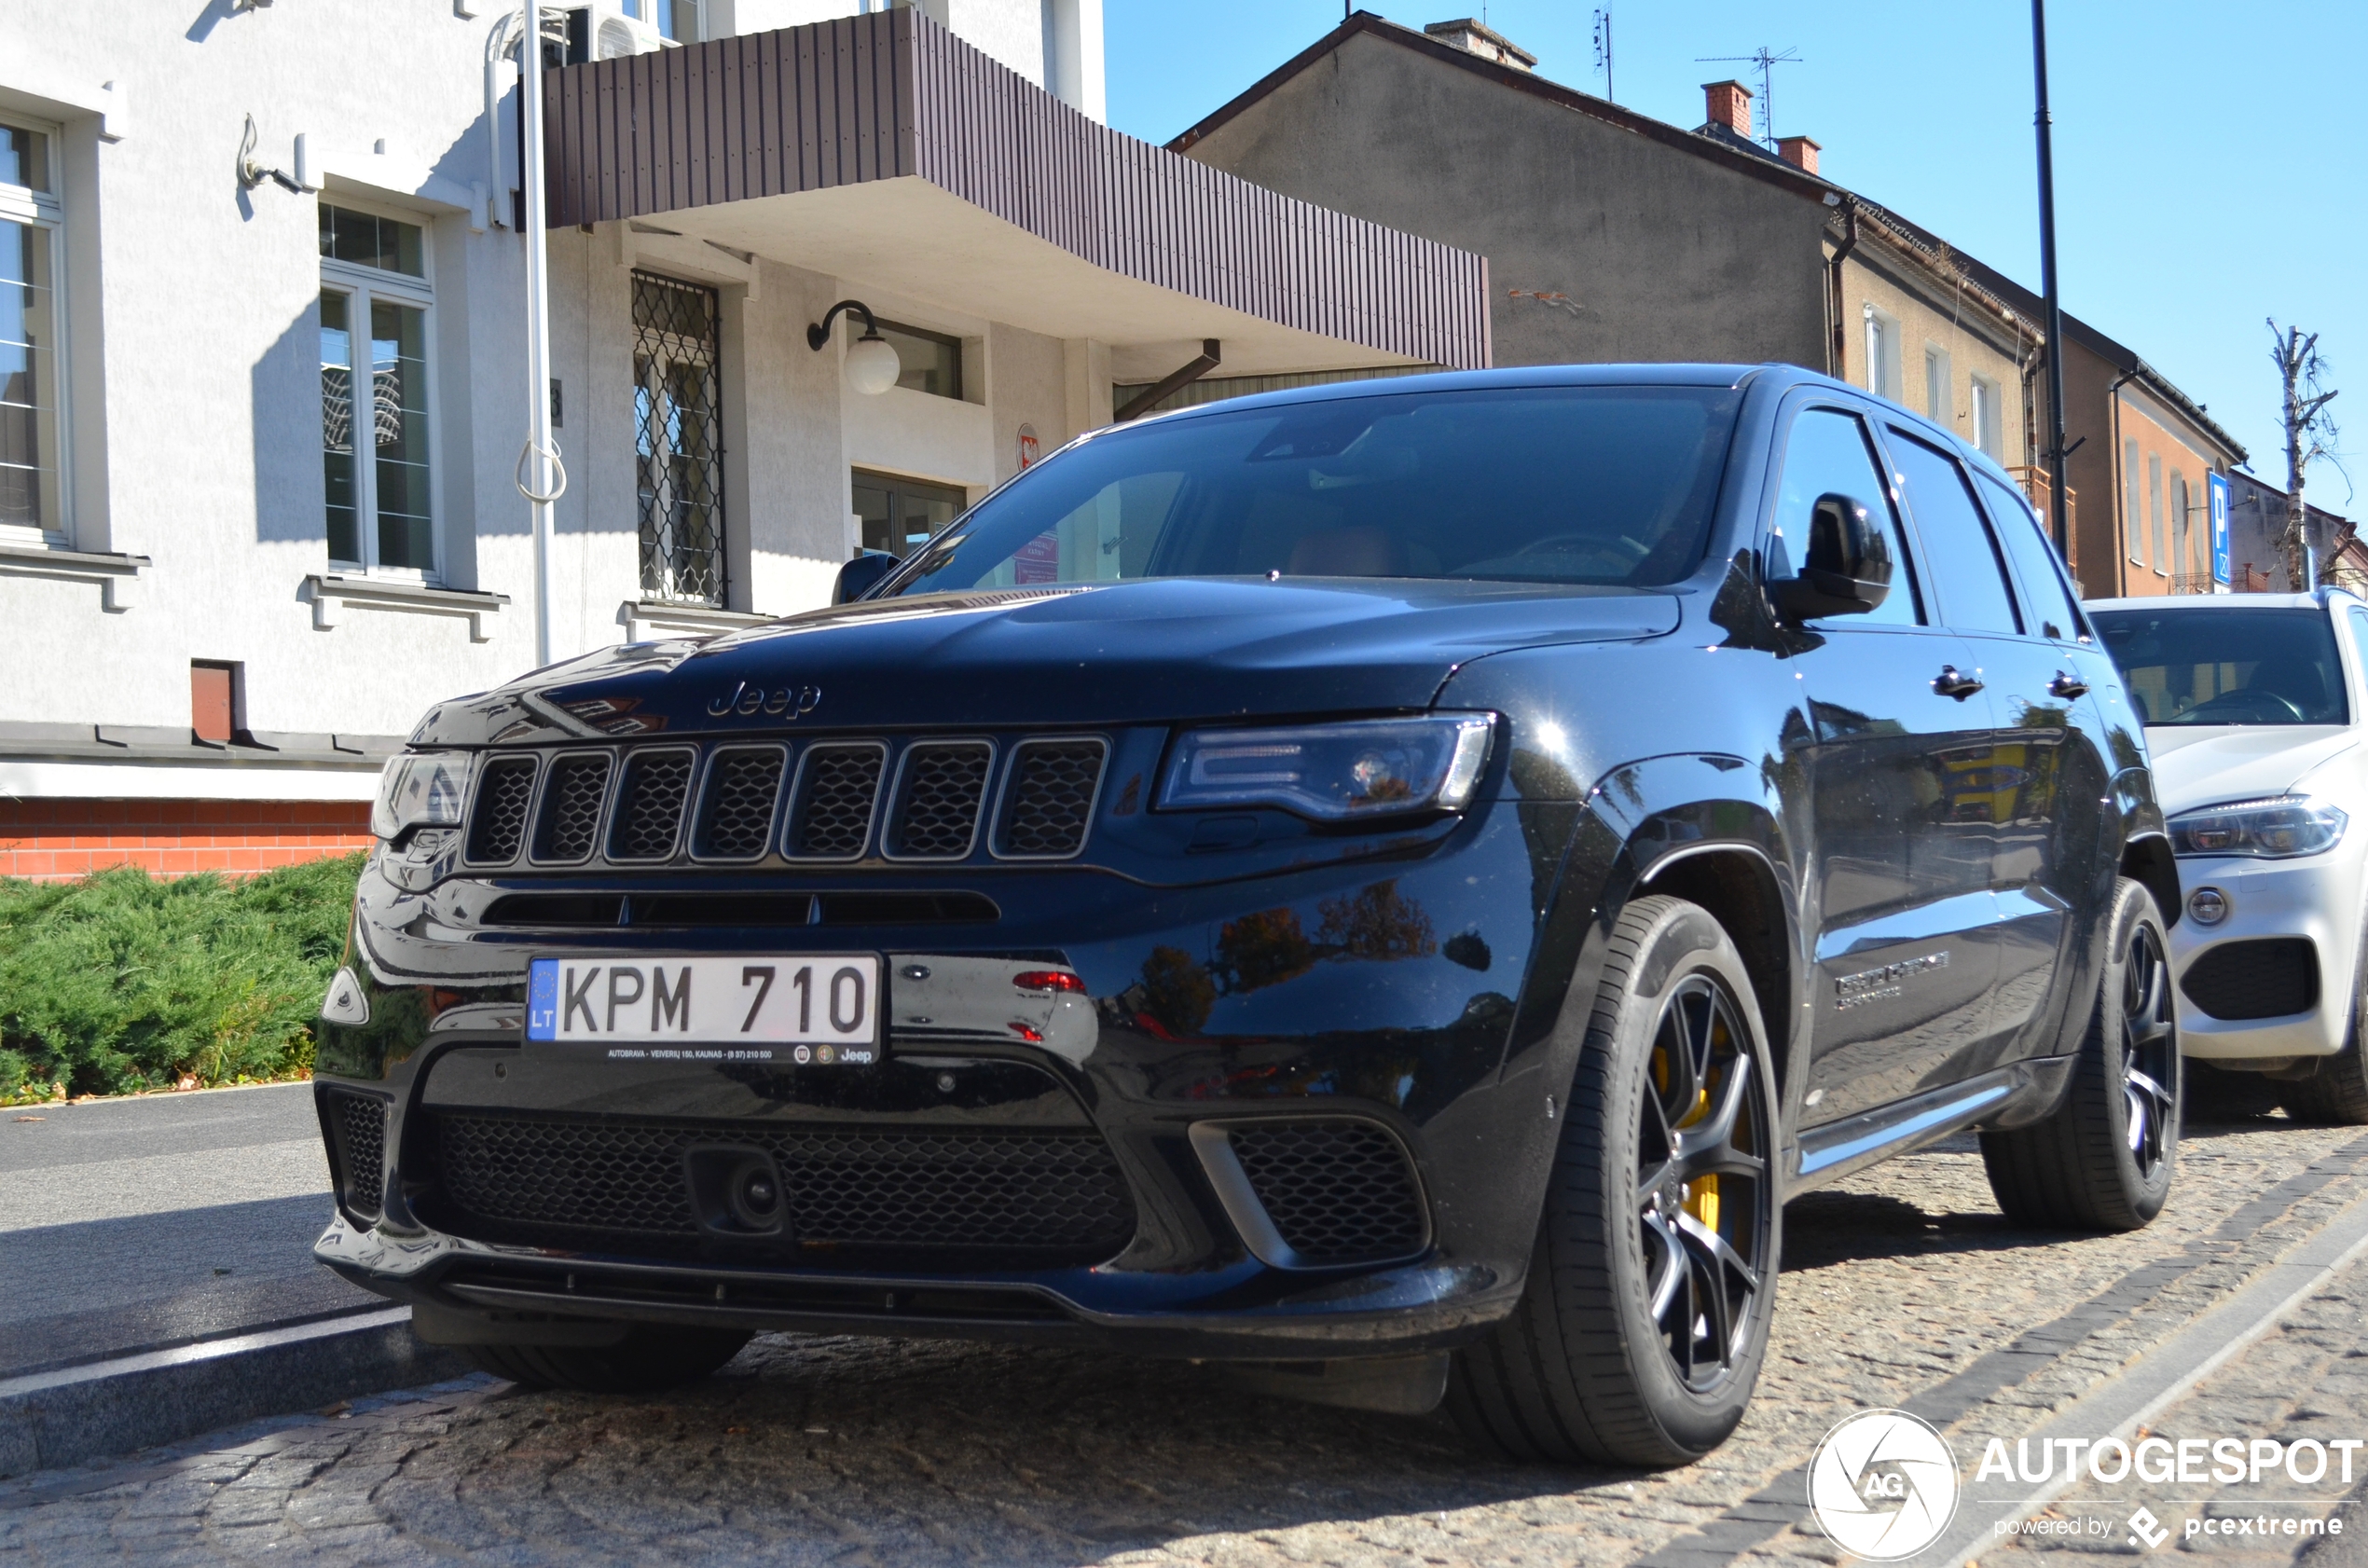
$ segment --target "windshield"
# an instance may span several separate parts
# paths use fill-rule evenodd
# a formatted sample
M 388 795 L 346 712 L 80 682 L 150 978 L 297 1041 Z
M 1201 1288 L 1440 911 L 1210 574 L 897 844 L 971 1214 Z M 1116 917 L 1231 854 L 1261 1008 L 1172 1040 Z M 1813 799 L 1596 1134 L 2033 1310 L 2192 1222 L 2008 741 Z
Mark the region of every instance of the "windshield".
M 1686 576 L 1700 559 L 1740 393 L 1729 388 L 1493 388 L 1489 390 L 1363 396 L 1162 420 L 1097 436 L 1005 487 L 925 551 L 893 593 L 1095 583 L 1150 577 L 1251 575 L 1480 579 L 1633 586 L 1661 585 Z
M 2091 612 L 2097 630 L 2120 670 L 2143 722 L 2158 725 L 2214 725 L 2340 724 L 2348 721 L 2343 677 L 2329 616 L 2318 609 L 2214 609 L 2168 610 L 2107 610 Z

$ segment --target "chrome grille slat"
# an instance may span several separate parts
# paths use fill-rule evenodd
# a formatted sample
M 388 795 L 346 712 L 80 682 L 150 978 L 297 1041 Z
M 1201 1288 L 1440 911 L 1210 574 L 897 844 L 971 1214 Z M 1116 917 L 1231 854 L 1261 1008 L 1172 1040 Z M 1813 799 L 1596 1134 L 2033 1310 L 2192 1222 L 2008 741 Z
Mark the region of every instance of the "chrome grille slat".
M 489 762 L 479 784 L 471 816 L 464 853 L 469 862 L 481 865 L 507 864 L 517 857 L 524 842 L 534 789 L 538 762 L 532 756 L 503 756 Z
M 719 748 L 709 764 L 692 852 L 696 859 L 722 860 L 754 860 L 763 858 L 770 843 L 773 819 L 787 761 L 786 750 L 778 746 Z
M 900 766 L 895 804 L 891 811 L 885 849 L 890 859 L 951 860 L 967 858 L 973 848 L 994 757 L 993 745 L 982 740 L 918 741 L 907 749 Z
M 599 840 L 603 807 L 613 765 L 612 754 L 603 752 L 564 754 L 554 760 L 543 792 L 530 854 L 535 861 L 553 864 L 576 863 L 587 860 Z
M 607 856 L 616 861 L 655 861 L 669 859 L 675 850 L 697 753 L 687 748 L 639 748 L 627 753 L 609 831 Z
M 878 742 L 823 743 L 808 747 L 802 757 L 783 848 L 785 858 L 799 860 L 851 860 L 860 858 L 867 846 L 887 751 Z
M 1004 788 L 994 849 L 998 858 L 1056 860 L 1071 858 L 1082 850 L 1106 762 L 1108 745 L 1099 738 L 1088 736 L 1023 741 L 1017 748 Z

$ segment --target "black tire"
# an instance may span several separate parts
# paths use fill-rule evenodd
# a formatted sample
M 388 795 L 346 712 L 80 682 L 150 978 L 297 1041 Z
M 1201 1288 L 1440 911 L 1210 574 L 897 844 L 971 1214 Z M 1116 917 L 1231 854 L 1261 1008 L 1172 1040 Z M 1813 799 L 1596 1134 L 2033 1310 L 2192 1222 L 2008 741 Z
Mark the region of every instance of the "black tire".
M 519 1345 L 473 1345 L 464 1347 L 469 1357 L 484 1371 L 531 1389 L 553 1389 L 592 1394 L 638 1394 L 656 1392 L 702 1379 L 729 1362 L 752 1336 L 748 1331 L 637 1325 L 617 1344 L 600 1347 Z
M 1571 1093 L 1524 1293 L 1511 1316 L 1454 1357 L 1447 1405 L 1465 1432 L 1478 1443 L 1516 1461 L 1666 1468 L 1693 1462 L 1722 1443 L 1742 1419 L 1766 1351 L 1780 1252 L 1774 1077 L 1752 983 L 1733 942 L 1709 912 L 1682 900 L 1655 896 L 1629 904 L 1614 929 Z
M 2292 1117 L 2302 1121 L 2320 1125 L 2368 1126 L 2368 1055 L 2362 1049 L 2363 1033 L 2368 1033 L 2368 949 L 2364 949 L 2355 974 L 2351 1014 L 2346 1048 L 2334 1057 L 2322 1059 L 2316 1074 L 2308 1079 L 2276 1084 L 2279 1100 Z
M 2165 928 L 2151 894 L 2134 879 L 2118 880 L 2107 924 L 2108 956 L 2072 1071 L 2072 1082 L 2064 1104 L 2048 1119 L 2026 1127 L 1979 1135 L 1984 1162 L 1993 1194 L 2009 1221 L 2034 1228 L 2123 1231 L 2142 1228 L 2158 1214 L 2171 1190 L 2184 1089 Z

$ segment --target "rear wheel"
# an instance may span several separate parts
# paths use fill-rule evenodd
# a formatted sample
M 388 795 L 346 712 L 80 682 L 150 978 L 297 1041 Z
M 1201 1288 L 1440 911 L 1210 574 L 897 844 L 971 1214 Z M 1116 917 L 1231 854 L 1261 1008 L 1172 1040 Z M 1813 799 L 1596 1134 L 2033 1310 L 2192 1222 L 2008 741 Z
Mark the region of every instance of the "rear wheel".
M 602 1347 L 481 1344 L 464 1346 L 464 1351 L 482 1370 L 530 1388 L 599 1394 L 630 1394 L 656 1392 L 704 1378 L 730 1361 L 752 1336 L 748 1331 L 636 1325 L 617 1344 Z
M 1723 1441 L 1741 1420 L 1766 1350 L 1778 1262 L 1773 1077 L 1751 983 L 1731 940 L 1706 910 L 1684 901 L 1655 896 L 1630 904 L 1615 929 L 1572 1092 L 1523 1297 L 1509 1319 L 1454 1358 L 1448 1406 L 1468 1436 L 1517 1460 L 1666 1467 L 1692 1462 Z
M 1980 1142 L 1989 1180 L 2002 1210 L 2014 1223 L 2041 1228 L 2118 1231 L 2141 1229 L 2159 1212 L 2172 1188 L 2183 1080 L 2164 928 L 2151 894 L 2136 880 L 2119 880 L 2108 922 L 2108 959 L 2074 1064 L 2067 1100 L 2053 1116 L 2027 1128 L 1981 1134 Z

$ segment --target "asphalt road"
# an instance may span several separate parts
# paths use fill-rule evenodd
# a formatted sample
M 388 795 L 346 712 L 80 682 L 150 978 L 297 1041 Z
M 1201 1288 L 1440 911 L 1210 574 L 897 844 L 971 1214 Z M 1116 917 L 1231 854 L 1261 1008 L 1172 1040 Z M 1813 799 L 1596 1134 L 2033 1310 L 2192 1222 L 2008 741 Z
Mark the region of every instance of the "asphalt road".
M 329 1213 L 328 1177 L 309 1084 L 292 1084 L 0 1111 L 0 1378 L 385 1305 L 315 1265 L 309 1251 Z
M 1971 1499 L 1976 1459 L 2172 1362 L 2166 1345 L 2368 1215 L 2368 1135 L 2295 1125 L 2274 1114 L 2190 1126 L 2173 1204 L 2150 1229 L 2125 1237 L 2016 1232 L 1996 1213 L 1970 1140 L 1956 1140 L 1795 1201 L 1771 1354 L 1753 1411 L 1732 1441 L 1699 1465 L 1662 1475 L 1507 1467 L 1472 1451 L 1443 1419 L 1401 1420 L 1285 1404 L 1233 1388 L 1214 1368 L 1010 1347 L 770 1336 L 717 1377 L 669 1396 L 626 1399 L 526 1394 L 484 1379 L 321 1416 L 265 1424 L 98 1467 L 0 1481 L 0 1565 L 134 1562 L 401 1563 L 1192 1564 L 1691 1564 L 1840 1561 L 1803 1507 L 1807 1461 L 1834 1423 L 1869 1408 L 1901 1405 L 1938 1425 L 1962 1460 Z M 2288 1319 L 2149 1421 L 2173 1436 L 2368 1436 L 2367 1266 L 2354 1262 L 2313 1286 Z M 2200 1485 L 2137 1492 L 2173 1531 L 2161 1548 L 2259 1562 L 2292 1561 L 2306 1537 L 2182 1534 L 2186 1520 L 2251 1517 L 2275 1487 Z M 2342 1488 L 2321 1485 L 2280 1508 L 2342 1509 Z M 2144 1553 L 2120 1536 L 2067 1549 L 2126 1561 Z M 2031 1537 L 1997 1542 L 1997 1551 L 2059 1548 Z

